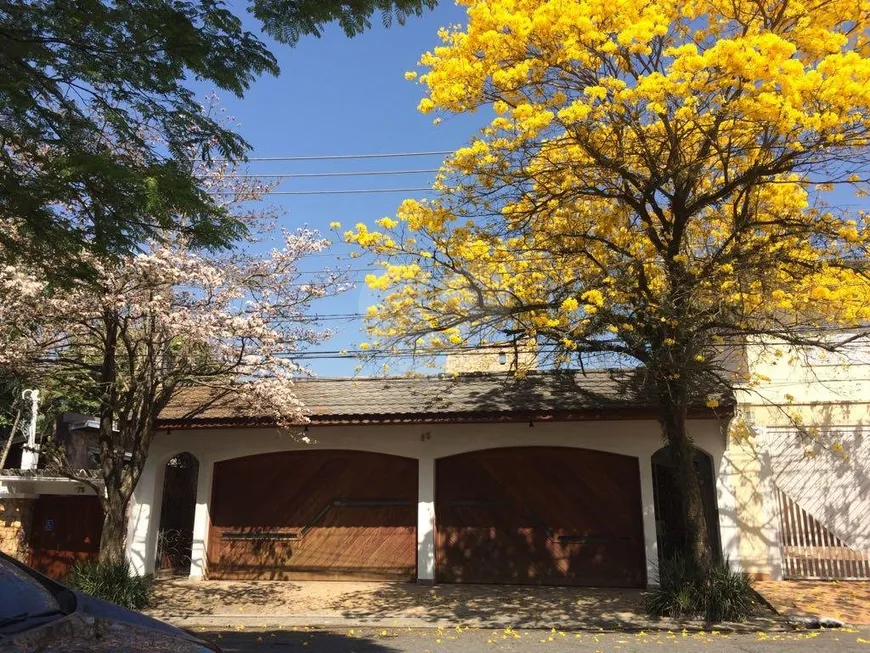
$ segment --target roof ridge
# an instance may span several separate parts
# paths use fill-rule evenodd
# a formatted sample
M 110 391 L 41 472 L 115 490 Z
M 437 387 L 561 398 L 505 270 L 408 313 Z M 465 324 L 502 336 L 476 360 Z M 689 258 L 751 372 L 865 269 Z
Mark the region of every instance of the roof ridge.
M 313 421 L 354 419 L 361 420 L 387 421 L 417 415 L 435 415 L 439 420 L 466 419 L 468 415 L 563 416 L 613 414 L 636 418 L 641 412 L 649 419 L 657 419 L 655 396 L 643 381 L 643 370 L 636 368 L 600 368 L 589 370 L 570 369 L 540 370 L 518 376 L 511 372 L 492 372 L 452 375 L 398 376 L 333 379 L 306 378 L 295 385 L 298 398 Z M 251 407 L 233 397 L 226 397 L 197 412 L 197 417 L 187 419 L 188 411 L 200 400 L 207 397 L 208 391 L 191 388 L 189 400 L 181 393 L 161 413 L 160 424 L 200 423 L 229 420 L 233 423 L 261 423 L 265 417 L 252 414 Z M 692 409 L 714 418 L 719 414 L 706 403 L 710 392 L 700 389 L 698 397 L 692 397 Z M 714 396 L 724 409 L 733 402 L 718 391 Z
M 295 384 L 326 382 L 392 382 L 403 381 L 407 382 L 418 381 L 447 381 L 459 379 L 515 378 L 519 380 L 531 376 L 538 377 L 564 375 L 578 375 L 587 376 L 598 375 L 629 374 L 639 369 L 626 367 L 624 368 L 602 368 L 587 370 L 576 368 L 569 369 L 535 370 L 518 375 L 514 372 L 465 372 L 454 375 L 446 372 L 441 374 L 407 376 L 392 375 L 388 376 L 346 377 L 310 377 L 294 379 Z

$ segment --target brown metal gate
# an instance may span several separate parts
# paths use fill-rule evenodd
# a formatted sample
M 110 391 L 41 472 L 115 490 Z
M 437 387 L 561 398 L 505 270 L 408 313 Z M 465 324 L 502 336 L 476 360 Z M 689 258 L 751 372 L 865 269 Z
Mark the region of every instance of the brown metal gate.
M 98 558 L 99 546 L 103 523 L 103 512 L 99 497 L 91 495 L 41 495 L 36 500 L 33 513 L 30 546 L 30 566 L 53 578 L 62 579 L 68 574 L 76 562 Z
M 215 579 L 337 579 L 414 580 L 416 573 L 417 460 L 367 452 L 329 450 L 271 453 L 218 462 L 214 469 L 208 559 L 208 577 Z
M 850 548 L 840 539 L 835 536 L 821 523 L 803 509 L 800 505 L 777 487 L 776 496 L 780 519 L 780 542 L 783 561 L 783 576 L 788 579 L 870 579 L 870 551 L 861 551 Z
M 525 447 L 477 451 L 437 460 L 436 475 L 436 561 L 438 581 L 445 582 L 607 586 L 645 586 L 646 577 L 638 460 L 632 457 L 584 449 L 549 447 Z

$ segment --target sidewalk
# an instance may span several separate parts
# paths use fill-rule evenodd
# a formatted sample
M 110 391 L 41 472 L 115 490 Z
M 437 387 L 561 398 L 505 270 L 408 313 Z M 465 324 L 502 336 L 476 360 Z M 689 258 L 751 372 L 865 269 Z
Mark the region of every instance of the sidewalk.
M 870 625 L 870 581 L 759 581 L 754 584 L 755 589 L 783 616 L 794 617 L 831 617 L 852 625 Z
M 464 626 L 475 628 L 499 628 L 642 631 L 647 630 L 703 630 L 711 627 L 700 622 L 679 622 L 668 619 L 651 619 L 642 613 L 642 590 L 543 587 L 455 585 L 429 587 L 403 583 L 343 582 L 208 581 L 163 580 L 156 584 L 152 615 L 183 627 L 232 628 L 241 627 L 257 628 L 302 626 L 430 628 Z M 717 625 L 716 629 L 722 631 L 782 630 L 788 627 L 783 621 L 770 614 L 740 625 Z

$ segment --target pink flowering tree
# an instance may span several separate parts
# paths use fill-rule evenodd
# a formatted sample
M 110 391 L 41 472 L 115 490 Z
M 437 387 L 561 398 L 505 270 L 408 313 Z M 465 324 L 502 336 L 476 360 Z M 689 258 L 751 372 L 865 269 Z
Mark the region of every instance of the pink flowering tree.
M 243 243 L 237 249 L 217 255 L 190 250 L 180 238 L 144 245 L 141 253 L 113 261 L 93 260 L 94 278 L 59 290 L 23 269 L 8 267 L 0 270 L 0 365 L 32 376 L 63 375 L 71 389 L 97 400 L 100 421 L 99 444 L 100 470 L 106 491 L 99 490 L 105 514 L 100 553 L 103 562 L 123 559 L 127 507 L 147 459 L 156 420 L 164 407 L 186 387 L 209 387 L 212 396 L 235 395 L 259 415 L 269 416 L 281 427 L 304 423 L 303 408 L 293 393 L 293 379 L 309 372 L 293 361 L 295 353 L 330 336 L 329 332 L 312 328 L 307 316 L 312 302 L 350 287 L 343 270 L 299 271 L 307 255 L 323 251 L 331 243 L 316 232 L 305 228 L 281 233 L 280 242 L 263 254 L 264 241 Z M 266 187 L 234 174 L 230 168 L 213 168 L 201 171 L 214 193 L 252 226 L 269 227 L 270 213 L 245 211 Z M 54 451 L 51 460 L 63 473 L 75 474 L 65 466 L 63 451 Z M 187 404 L 191 417 L 206 407 Z

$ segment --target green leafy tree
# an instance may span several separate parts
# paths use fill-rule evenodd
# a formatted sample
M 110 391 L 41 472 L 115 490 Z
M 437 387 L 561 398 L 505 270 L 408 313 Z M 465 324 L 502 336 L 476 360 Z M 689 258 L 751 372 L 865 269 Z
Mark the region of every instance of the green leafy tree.
M 194 176 L 191 157 L 241 159 L 249 148 L 243 138 L 212 115 L 203 112 L 188 82 L 192 79 L 213 83 L 217 88 L 241 96 L 259 74 L 280 72 L 275 57 L 257 35 L 243 28 L 242 21 L 223 2 L 211 0 L 0 0 L 0 244 L 5 252 L 69 273 L 83 247 L 112 255 L 132 252 L 138 244 L 168 233 L 184 233 L 192 245 L 221 248 L 241 236 L 245 227 L 215 204 Z M 303 35 L 319 35 L 325 23 L 337 20 L 349 36 L 369 27 L 369 19 L 377 10 L 400 21 L 434 4 L 434 0 L 357 1 L 321 0 L 256 0 L 249 9 L 262 21 L 267 34 L 292 45 Z
M 265 31 L 279 41 L 294 44 L 304 35 L 322 36 L 323 25 L 337 22 L 348 37 L 353 37 L 370 28 L 372 16 L 379 12 L 384 27 L 390 26 L 394 19 L 402 26 L 410 16 L 421 16 L 425 10 L 434 8 L 438 0 L 254 0 L 251 12 L 263 22 Z

